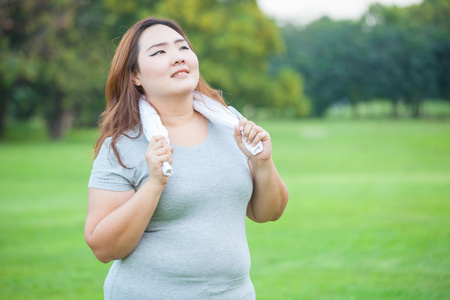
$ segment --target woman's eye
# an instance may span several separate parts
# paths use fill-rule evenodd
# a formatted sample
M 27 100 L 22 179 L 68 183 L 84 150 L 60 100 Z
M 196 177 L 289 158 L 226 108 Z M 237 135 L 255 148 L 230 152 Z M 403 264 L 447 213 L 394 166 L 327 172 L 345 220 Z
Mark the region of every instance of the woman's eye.
M 164 50 L 160 50 L 156 52 L 150 55 L 150 56 L 154 56 L 165 53 L 165 51 Z
M 189 50 L 189 47 L 185 46 L 183 46 L 179 49 L 182 50 Z

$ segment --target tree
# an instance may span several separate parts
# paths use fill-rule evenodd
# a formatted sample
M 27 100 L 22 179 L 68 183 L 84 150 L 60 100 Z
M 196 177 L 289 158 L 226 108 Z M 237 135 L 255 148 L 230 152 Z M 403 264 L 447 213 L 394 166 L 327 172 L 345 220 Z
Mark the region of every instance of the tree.
M 186 31 L 200 59 L 200 69 L 212 85 L 225 91 L 225 97 L 239 109 L 248 103 L 257 106 L 268 105 L 272 108 L 281 110 L 280 101 L 292 102 L 292 94 L 272 102 L 273 86 L 282 86 L 281 77 L 269 74 L 268 57 L 283 50 L 283 44 L 277 28 L 272 20 L 268 19 L 258 8 L 256 0 L 169 0 L 165 1 L 131 0 L 127 1 L 109 0 L 97 1 L 39 0 L 1 0 L 0 5 L 0 91 L 2 95 L 0 102 L 0 135 L 7 115 L 19 118 L 28 118 L 32 115 L 38 115 L 45 119 L 51 138 L 60 139 L 73 124 L 92 124 L 103 109 L 104 88 L 106 81 L 108 65 L 114 51 L 109 42 L 116 43 L 131 25 L 141 19 L 151 16 L 174 19 L 179 22 Z M 302 91 L 300 79 L 288 85 L 294 91 Z M 302 96 L 296 96 L 298 101 L 302 101 Z
M 105 75 L 98 71 L 106 68 L 105 55 L 95 46 L 102 33 L 95 31 L 102 19 L 100 15 L 102 4 L 97 2 L 94 3 L 51 0 L 35 1 L 28 0 L 14 1 L 5 0 L 2 4 L 2 14 L 0 18 L 3 22 L 0 34 L 0 44 L 2 48 L 2 62 L 0 69 L 2 76 L 2 106 L 2 123 L 9 103 L 14 100 L 14 91 L 26 87 L 27 95 L 34 98 L 28 100 L 37 103 L 34 109 L 40 112 L 46 120 L 50 135 L 54 139 L 61 138 L 66 130 L 70 127 L 77 112 L 90 102 L 88 98 L 92 96 L 92 92 L 104 85 L 101 78 Z
M 275 80 L 271 87 L 272 95 L 271 93 L 270 102 L 265 105 L 267 107 L 272 107 L 280 115 L 294 117 L 305 117 L 309 115 L 310 111 L 310 100 L 304 95 L 303 86 L 303 79 L 299 73 L 288 67 L 284 67 L 279 70 Z
M 329 106 L 339 99 L 347 99 L 355 107 L 358 102 L 377 97 L 392 99 L 394 116 L 398 101 L 403 101 L 410 106 L 412 117 L 419 117 L 424 99 L 440 97 L 450 99 L 450 52 L 449 23 L 446 17 L 450 11 L 450 3 L 444 0 L 426 0 L 422 4 L 401 8 L 395 6 L 387 7 L 378 4 L 372 5 L 366 14 L 358 21 L 333 21 L 325 17 L 304 27 L 286 26 L 281 29 L 286 44 L 287 56 L 273 59 L 272 68 L 276 69 L 285 66 L 291 66 L 305 77 L 305 92 L 311 99 L 315 115 L 323 116 Z
M 366 98 L 364 86 L 366 86 L 365 75 L 367 71 L 367 65 L 360 53 L 366 50 L 360 26 L 356 22 L 344 21 L 337 22 L 325 17 L 312 23 L 305 28 L 301 28 L 289 25 L 282 29 L 283 35 L 287 45 L 287 52 L 285 57 L 281 59 L 282 64 L 292 66 L 300 73 L 304 75 L 306 94 L 311 97 L 315 116 L 323 116 L 329 106 L 333 103 L 343 98 L 348 98 L 353 105 Z
M 424 99 L 428 97 L 436 97 L 438 93 L 436 65 L 434 50 L 433 27 L 417 20 L 411 16 L 411 8 L 407 9 L 395 7 L 386 7 L 379 5 L 372 5 L 366 17 L 376 20 L 371 26 L 368 38 L 370 52 L 369 56 L 371 67 L 374 71 L 370 76 L 377 90 L 372 90 L 372 96 L 386 97 L 392 100 L 394 117 L 396 114 L 396 106 L 400 99 L 410 106 L 412 116 L 416 118 L 420 116 Z
M 433 44 L 433 50 L 435 59 L 435 63 L 438 88 L 438 97 L 450 101 L 450 39 L 449 35 L 450 29 L 450 23 L 448 20 L 450 13 L 450 1 L 446 0 L 424 0 L 420 6 L 415 6 L 411 7 L 411 18 L 419 20 L 423 24 L 427 24 L 434 29 L 432 30 Z

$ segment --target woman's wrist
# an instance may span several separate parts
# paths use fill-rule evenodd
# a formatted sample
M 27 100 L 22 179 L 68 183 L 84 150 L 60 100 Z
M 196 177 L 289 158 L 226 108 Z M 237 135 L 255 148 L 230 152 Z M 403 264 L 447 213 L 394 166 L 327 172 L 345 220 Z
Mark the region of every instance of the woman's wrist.
M 271 169 L 274 165 L 272 158 L 271 156 L 270 158 L 263 160 L 258 159 L 255 157 L 249 158 L 252 165 L 252 167 L 254 171 L 265 170 Z
M 146 189 L 150 189 L 156 192 L 162 192 L 164 189 L 167 183 L 168 182 L 160 182 L 162 181 L 158 179 L 154 179 L 150 177 L 146 182 L 144 182 L 142 187 L 141 188 L 145 186 Z

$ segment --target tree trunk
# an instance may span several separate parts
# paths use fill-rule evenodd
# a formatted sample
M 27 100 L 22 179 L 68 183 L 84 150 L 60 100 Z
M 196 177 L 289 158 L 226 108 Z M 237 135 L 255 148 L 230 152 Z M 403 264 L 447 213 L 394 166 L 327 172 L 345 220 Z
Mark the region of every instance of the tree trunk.
M 72 109 L 68 110 L 65 110 L 61 112 L 51 126 L 50 131 L 50 133 L 51 139 L 56 140 L 62 139 L 65 135 L 67 131 L 68 130 L 72 127 L 74 119 L 74 114 Z
M 4 136 L 6 112 L 7 105 L 11 98 L 12 97 L 8 94 L 6 95 L 4 95 L 0 101 L 0 139 L 4 138 Z
M 351 110 L 352 118 L 357 119 L 358 119 L 360 115 L 359 116 L 358 106 L 357 102 L 351 102 Z
M 421 117 L 422 113 L 422 102 L 420 101 L 413 101 L 410 103 L 411 113 L 412 118 L 417 119 Z
M 64 94 L 62 92 L 58 92 L 54 103 L 55 103 L 53 114 L 48 121 L 48 128 L 50 136 L 52 140 L 58 140 L 63 138 L 68 129 L 69 129 L 73 126 L 75 112 L 73 108 L 65 109 L 63 107 Z
M 392 103 L 392 118 L 397 119 L 399 117 L 398 108 L 398 100 L 393 100 Z

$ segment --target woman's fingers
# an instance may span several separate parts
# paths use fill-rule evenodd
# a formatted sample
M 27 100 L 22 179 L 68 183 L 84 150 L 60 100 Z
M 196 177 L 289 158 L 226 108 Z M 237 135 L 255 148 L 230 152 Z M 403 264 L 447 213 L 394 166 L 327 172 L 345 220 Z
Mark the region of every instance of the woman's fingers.
M 162 163 L 163 162 L 168 161 L 171 165 L 173 161 L 173 155 L 171 146 L 164 146 L 154 151 L 153 152 L 153 153 L 158 161 Z
M 256 125 L 252 122 L 247 120 L 246 118 L 242 118 L 237 126 L 235 126 L 235 138 L 237 143 L 239 147 L 248 158 L 252 161 L 269 161 L 271 157 L 271 138 L 269 133 L 261 127 Z M 254 155 L 247 149 L 243 141 L 244 141 L 254 147 L 260 142 L 264 143 L 263 144 L 263 150 L 256 155 Z
M 270 139 L 269 133 L 265 131 L 262 127 L 258 126 L 253 122 L 246 119 L 247 118 L 242 118 L 239 123 L 239 128 L 242 134 L 243 140 L 253 145 L 257 145 L 256 144 L 261 141 L 265 141 L 268 137 Z
M 249 135 L 255 124 L 254 123 L 250 121 L 245 118 L 242 118 L 240 124 L 242 124 L 243 129 L 242 132 L 244 140 L 247 142 L 249 141 Z
M 173 162 L 173 147 L 168 144 L 166 140 L 163 136 L 153 136 L 150 142 L 148 149 L 146 153 L 146 160 L 149 165 L 149 169 L 153 169 L 160 168 L 163 162 L 167 161 L 171 165 Z
M 150 142 L 149 143 L 149 148 L 153 149 L 157 149 L 164 145 L 165 144 L 167 144 L 165 137 L 161 136 L 153 136 Z
M 262 128 L 258 126 L 254 125 L 253 126 L 249 133 L 248 138 L 248 142 L 252 144 L 255 143 L 255 138 L 262 130 Z
M 270 137 L 267 131 L 263 130 L 261 131 L 259 131 L 252 140 L 251 145 L 256 146 L 260 141 L 264 141 L 268 139 L 270 139 Z

